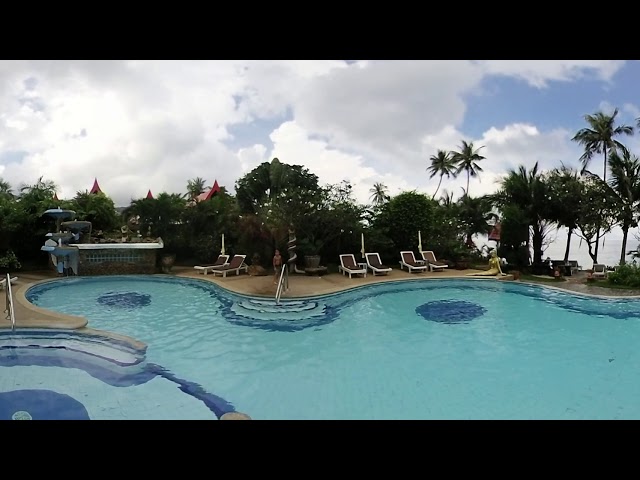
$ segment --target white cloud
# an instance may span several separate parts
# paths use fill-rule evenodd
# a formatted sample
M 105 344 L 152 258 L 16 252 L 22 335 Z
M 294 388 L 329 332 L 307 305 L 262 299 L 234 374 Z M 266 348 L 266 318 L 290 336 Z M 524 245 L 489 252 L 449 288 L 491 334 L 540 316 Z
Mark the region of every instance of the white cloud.
M 214 179 L 232 191 L 236 180 L 258 164 L 277 155 L 283 162 L 304 164 L 325 183 L 337 183 L 344 179 L 352 180 L 359 201 L 368 201 L 373 182 L 385 183 L 392 194 L 407 188 L 432 193 L 439 179 L 428 179 L 428 158 L 439 148 L 454 149 L 466 135 L 460 129 L 466 113 L 466 95 L 477 92 L 485 75 L 509 75 L 541 87 L 552 80 L 571 81 L 588 75 L 608 81 L 622 65 L 615 61 L 359 61 L 349 64 L 337 61 L 0 61 L 0 174 L 16 188 L 22 182 L 33 183 L 41 176 L 60 185 L 59 197 L 72 197 L 77 191 L 89 189 L 96 176 L 102 188 L 120 206 L 151 191 L 185 192 L 188 179 L 201 176 L 211 185 Z M 543 132 L 532 124 L 486 126 L 486 133 L 474 143 L 485 146 L 482 178 L 471 185 L 472 195 L 494 188 L 491 177 L 518 163 L 547 165 L 577 157 L 565 130 Z M 224 143 L 232 138 L 233 126 L 248 125 L 257 119 L 272 125 L 270 138 L 245 138 L 236 132 L 233 150 Z M 459 181 L 443 187 L 456 190 Z M 16 152 L 28 152 L 18 162 Z
M 538 88 L 546 87 L 549 81 L 572 81 L 591 76 L 604 81 L 608 83 L 626 62 L 619 60 L 489 60 L 477 62 L 486 73 L 517 77 Z

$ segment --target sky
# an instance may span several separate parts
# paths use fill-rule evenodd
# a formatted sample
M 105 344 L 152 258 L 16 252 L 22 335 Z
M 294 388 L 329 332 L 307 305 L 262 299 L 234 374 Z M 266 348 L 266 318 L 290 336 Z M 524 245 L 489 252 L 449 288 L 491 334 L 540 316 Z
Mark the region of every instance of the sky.
M 578 167 L 583 148 L 570 139 L 585 124 L 584 115 L 619 108 L 619 123 L 634 125 L 640 114 L 640 62 L 615 60 L 392 60 L 158 61 L 4 61 L 0 61 L 0 177 L 18 191 L 21 185 L 35 183 L 40 176 L 58 185 L 58 198 L 71 198 L 79 191 L 90 190 L 96 177 L 102 190 L 120 207 L 148 192 L 185 193 L 188 180 L 201 176 L 210 186 L 215 180 L 233 194 L 236 180 L 260 164 L 277 156 L 282 163 L 303 165 L 318 176 L 321 184 L 351 181 L 357 201 L 368 204 L 374 182 L 385 184 L 391 196 L 409 189 L 433 195 L 439 177 L 428 178 L 429 158 L 439 150 L 457 150 L 462 140 L 473 142 L 483 156 L 481 176 L 470 181 L 469 193 L 473 196 L 494 192 L 502 175 L 520 165 L 547 169 L 562 165 Z M 444 179 L 438 197 L 444 188 L 459 198 L 467 180 L 463 174 L 455 179 Z M 624 140 L 635 154 L 640 154 L 640 133 Z M 602 174 L 602 159 L 595 156 L 590 170 Z

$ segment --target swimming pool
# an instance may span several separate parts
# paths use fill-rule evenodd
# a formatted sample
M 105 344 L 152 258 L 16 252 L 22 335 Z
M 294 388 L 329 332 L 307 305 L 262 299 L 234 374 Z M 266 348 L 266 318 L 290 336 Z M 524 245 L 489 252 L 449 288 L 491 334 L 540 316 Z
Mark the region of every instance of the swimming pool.
M 230 402 L 234 408 L 257 419 L 640 419 L 640 385 L 636 367 L 640 358 L 640 301 L 586 298 L 538 286 L 482 279 L 416 280 L 369 285 L 335 295 L 288 301 L 277 307 L 270 299 L 254 299 L 230 293 L 205 280 L 131 276 L 72 278 L 37 285 L 27 292 L 27 298 L 38 306 L 69 314 L 87 316 L 90 327 L 128 335 L 147 344 L 146 359 Z

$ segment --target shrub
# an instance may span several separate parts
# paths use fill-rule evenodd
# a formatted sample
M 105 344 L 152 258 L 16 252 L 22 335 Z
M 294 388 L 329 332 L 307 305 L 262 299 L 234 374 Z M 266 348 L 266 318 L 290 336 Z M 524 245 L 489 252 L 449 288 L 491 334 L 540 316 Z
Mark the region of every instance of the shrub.
M 15 254 L 12 250 L 8 250 L 4 256 L 0 256 L 0 270 L 17 270 L 21 268 L 21 264 Z
M 609 283 L 616 285 L 640 288 L 640 265 L 639 267 L 635 261 L 632 263 L 619 266 L 616 270 L 608 273 L 608 279 Z

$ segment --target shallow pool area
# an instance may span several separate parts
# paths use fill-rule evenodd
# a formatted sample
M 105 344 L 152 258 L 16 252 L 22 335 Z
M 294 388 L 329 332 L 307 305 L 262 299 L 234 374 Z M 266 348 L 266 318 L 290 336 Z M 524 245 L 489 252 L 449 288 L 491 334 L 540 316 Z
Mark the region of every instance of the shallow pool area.
M 640 419 L 640 384 L 635 366 L 640 359 L 636 346 L 640 340 L 640 301 L 628 299 L 604 299 L 583 297 L 539 286 L 475 279 L 402 281 L 370 285 L 333 295 L 284 301 L 279 306 L 269 299 L 251 298 L 229 292 L 205 280 L 158 276 L 126 276 L 118 277 L 77 277 L 41 283 L 28 290 L 26 297 L 39 307 L 89 318 L 89 327 L 129 336 L 147 344 L 145 361 L 187 381 L 257 419 Z M 153 380 L 179 390 L 174 382 L 158 375 Z M 18 379 L 20 373 L 2 371 L 2 378 Z M 71 384 L 65 394 L 79 399 Z M 143 414 L 133 411 L 128 419 Z

